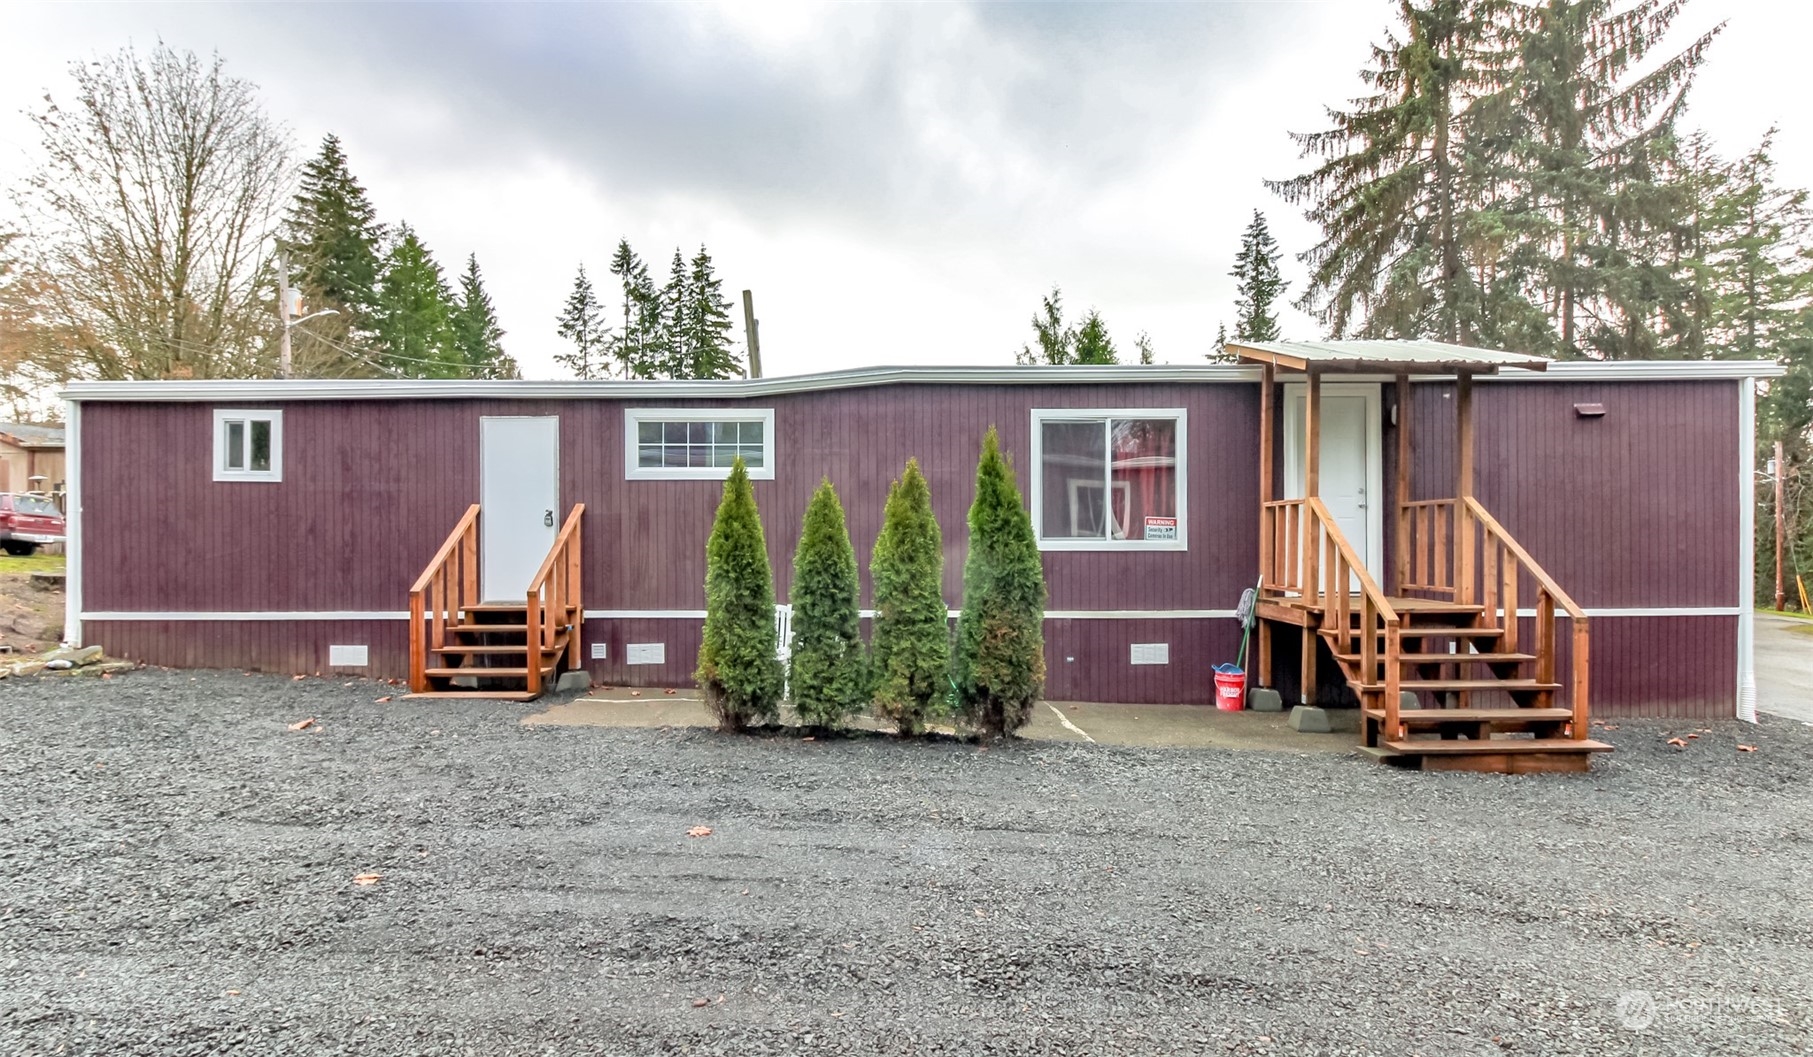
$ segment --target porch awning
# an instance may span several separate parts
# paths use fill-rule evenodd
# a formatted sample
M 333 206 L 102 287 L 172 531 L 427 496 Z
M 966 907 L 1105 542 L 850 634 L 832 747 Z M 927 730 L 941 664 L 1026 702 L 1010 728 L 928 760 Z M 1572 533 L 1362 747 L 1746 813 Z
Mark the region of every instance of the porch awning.
M 1428 341 L 1354 340 L 1315 342 L 1228 342 L 1227 348 L 1245 362 L 1270 364 L 1283 369 L 1324 373 L 1361 373 L 1426 375 L 1459 373 L 1492 374 L 1505 367 L 1541 371 L 1551 362 L 1547 357 Z

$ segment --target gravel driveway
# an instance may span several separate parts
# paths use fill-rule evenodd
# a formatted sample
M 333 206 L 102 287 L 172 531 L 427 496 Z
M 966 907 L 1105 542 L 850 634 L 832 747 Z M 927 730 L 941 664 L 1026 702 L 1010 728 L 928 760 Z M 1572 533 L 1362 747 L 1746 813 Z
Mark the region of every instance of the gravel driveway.
M 1784 721 L 1714 728 L 1679 750 L 1663 725 L 1621 721 L 1600 733 L 1619 747 L 1589 775 L 1513 777 L 1398 773 L 1352 756 L 853 740 L 521 726 L 522 705 L 378 702 L 382 685 L 211 673 L 140 672 L 113 679 L 0 682 L 0 1054 L 1154 1054 L 1807 1054 L 1813 993 L 1813 729 Z M 318 716 L 319 732 L 285 727 Z

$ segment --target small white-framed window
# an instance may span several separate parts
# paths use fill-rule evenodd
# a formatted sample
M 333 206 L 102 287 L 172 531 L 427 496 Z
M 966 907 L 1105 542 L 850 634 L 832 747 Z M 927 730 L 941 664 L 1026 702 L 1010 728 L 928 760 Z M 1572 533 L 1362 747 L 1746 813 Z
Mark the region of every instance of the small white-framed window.
M 728 478 L 734 458 L 741 457 L 751 479 L 773 479 L 775 456 L 774 413 L 772 408 L 680 408 L 636 407 L 625 409 L 625 479 L 718 480 Z
M 213 480 L 218 481 L 247 481 L 278 482 L 282 480 L 282 411 L 276 410 L 215 409 L 213 419 Z
M 1138 408 L 1130 409 L 1033 409 L 1031 501 L 1033 522 L 1041 550 L 1187 550 L 1186 410 L 1178 408 Z

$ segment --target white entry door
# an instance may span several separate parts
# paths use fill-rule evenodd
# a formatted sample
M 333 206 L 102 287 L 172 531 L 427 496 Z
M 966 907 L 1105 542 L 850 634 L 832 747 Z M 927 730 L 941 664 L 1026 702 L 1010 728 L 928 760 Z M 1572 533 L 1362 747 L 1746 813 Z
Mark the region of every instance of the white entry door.
M 1321 403 L 1319 494 L 1341 531 L 1376 579 L 1382 575 L 1383 507 L 1381 457 L 1380 388 L 1377 384 L 1323 383 Z M 1286 386 L 1284 421 L 1285 498 L 1301 498 L 1305 493 L 1304 438 L 1307 385 Z
M 480 512 L 481 594 L 486 602 L 523 602 L 529 583 L 554 542 L 560 515 L 559 492 L 559 417 L 485 417 L 481 419 L 481 508 Z

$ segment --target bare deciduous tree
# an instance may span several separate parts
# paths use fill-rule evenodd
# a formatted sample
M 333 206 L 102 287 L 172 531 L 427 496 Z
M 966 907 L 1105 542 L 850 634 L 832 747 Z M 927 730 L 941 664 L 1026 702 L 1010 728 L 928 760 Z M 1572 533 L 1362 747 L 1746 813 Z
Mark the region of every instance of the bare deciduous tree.
M 57 376 L 114 379 L 247 376 L 263 372 L 276 326 L 268 250 L 293 178 L 288 135 L 265 115 L 249 82 L 228 76 L 218 55 L 207 61 L 161 44 L 147 57 L 130 50 L 72 68 L 75 96 L 65 104 L 46 94 L 44 108 L 31 116 L 41 136 L 43 164 L 14 195 L 26 225 L 24 289 L 30 292 L 32 324 L 44 331 L 29 345 L 36 366 Z

